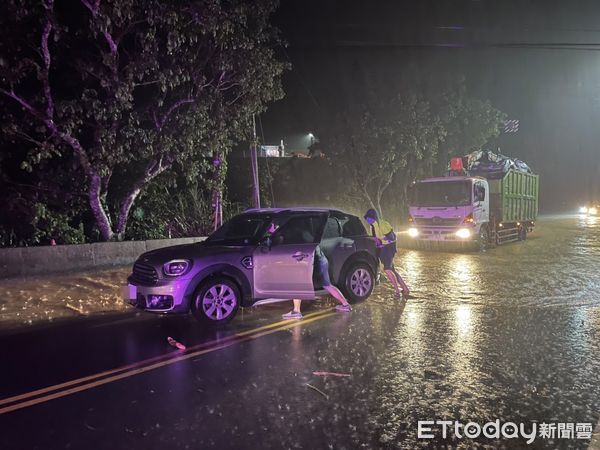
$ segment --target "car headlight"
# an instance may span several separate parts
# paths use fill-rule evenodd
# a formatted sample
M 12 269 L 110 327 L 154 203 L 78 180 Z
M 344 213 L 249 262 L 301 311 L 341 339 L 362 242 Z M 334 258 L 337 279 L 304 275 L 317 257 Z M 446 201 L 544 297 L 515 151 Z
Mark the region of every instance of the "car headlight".
M 163 266 L 163 271 L 165 275 L 173 277 L 180 276 L 188 272 L 191 266 L 191 261 L 183 259 L 177 259 L 166 262 Z
M 467 239 L 471 237 L 471 230 L 464 228 L 460 228 L 462 229 L 457 230 L 455 234 L 458 238 L 465 239 Z
M 591 207 L 588 209 L 588 213 L 592 215 L 596 215 L 597 213 L 597 208 L 595 207 Z
M 579 210 L 580 213 L 585 214 L 588 212 L 588 208 L 584 206 L 582 207 L 580 207 Z
M 409 228 L 408 231 L 409 236 L 413 238 L 416 238 L 419 234 L 419 232 L 417 228 Z

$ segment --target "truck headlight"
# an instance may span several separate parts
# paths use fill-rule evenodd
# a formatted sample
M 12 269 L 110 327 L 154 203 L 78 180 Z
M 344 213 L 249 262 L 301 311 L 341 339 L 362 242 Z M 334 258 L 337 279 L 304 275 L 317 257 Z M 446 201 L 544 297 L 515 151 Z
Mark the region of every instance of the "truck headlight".
M 458 230 L 455 233 L 456 236 L 461 239 L 467 239 L 471 237 L 471 230 L 470 230 L 466 228 L 462 228 Z
M 191 266 L 191 261 L 183 259 L 175 259 L 177 260 L 172 260 L 168 262 L 163 265 L 163 271 L 165 275 L 173 277 L 180 276 L 188 272 Z
M 588 209 L 588 213 L 591 215 L 597 215 L 597 208 L 595 207 L 591 207 Z
M 416 238 L 419 234 L 419 232 L 417 228 L 409 228 L 408 231 L 409 236 L 413 238 Z

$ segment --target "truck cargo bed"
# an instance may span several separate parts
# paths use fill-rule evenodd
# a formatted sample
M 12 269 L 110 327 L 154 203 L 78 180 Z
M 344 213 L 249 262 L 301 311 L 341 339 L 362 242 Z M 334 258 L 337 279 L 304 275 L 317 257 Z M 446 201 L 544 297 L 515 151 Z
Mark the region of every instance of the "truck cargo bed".
M 539 175 L 517 171 L 513 170 L 509 170 L 501 179 L 495 180 L 488 180 L 490 191 L 490 211 L 497 223 L 509 223 L 533 221 L 537 218 L 538 208 Z

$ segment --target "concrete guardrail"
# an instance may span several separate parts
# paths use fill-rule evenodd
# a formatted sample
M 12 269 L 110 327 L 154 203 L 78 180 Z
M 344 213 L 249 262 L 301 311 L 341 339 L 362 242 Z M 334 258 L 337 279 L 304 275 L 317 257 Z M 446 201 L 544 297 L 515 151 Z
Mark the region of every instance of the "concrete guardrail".
M 12 248 L 0 249 L 0 278 L 21 277 L 80 271 L 113 266 L 132 264 L 139 255 L 147 251 L 159 248 L 203 241 L 206 237 L 194 237 L 192 238 L 164 239 L 157 240 L 113 242 L 86 244 Z

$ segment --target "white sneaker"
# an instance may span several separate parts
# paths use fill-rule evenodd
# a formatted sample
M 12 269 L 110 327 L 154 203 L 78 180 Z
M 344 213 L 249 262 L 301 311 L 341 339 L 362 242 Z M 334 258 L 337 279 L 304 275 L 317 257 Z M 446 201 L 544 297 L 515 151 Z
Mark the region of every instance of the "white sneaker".
M 303 317 L 302 313 L 301 312 L 289 311 L 291 312 L 282 315 L 282 318 L 286 320 L 293 319 L 302 319 Z
M 352 311 L 352 309 L 351 305 L 347 304 L 349 305 L 336 305 L 335 310 L 341 312 L 348 312 Z

